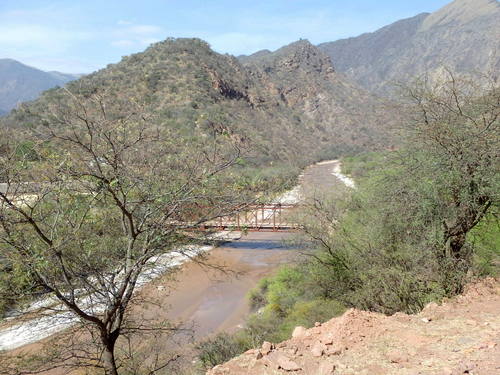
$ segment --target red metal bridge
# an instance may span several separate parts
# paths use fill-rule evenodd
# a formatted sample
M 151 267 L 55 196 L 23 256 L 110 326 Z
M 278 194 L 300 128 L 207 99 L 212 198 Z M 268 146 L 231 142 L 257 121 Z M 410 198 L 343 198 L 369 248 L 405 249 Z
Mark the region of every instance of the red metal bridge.
M 212 221 L 207 222 L 201 225 L 201 229 L 223 231 L 269 231 L 273 232 L 286 231 L 297 231 L 301 226 L 293 222 L 292 217 L 293 212 L 297 207 L 296 205 L 286 204 L 255 204 L 247 207 L 243 210 L 231 215 L 218 218 Z

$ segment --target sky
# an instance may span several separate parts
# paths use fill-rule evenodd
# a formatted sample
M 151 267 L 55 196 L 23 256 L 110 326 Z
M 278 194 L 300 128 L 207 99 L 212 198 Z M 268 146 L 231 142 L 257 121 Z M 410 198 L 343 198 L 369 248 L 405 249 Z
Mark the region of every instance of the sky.
M 252 0 L 119 0 L 0 0 L 0 58 L 11 58 L 43 70 L 55 70 L 68 73 L 88 73 L 119 61 L 123 56 L 142 51 L 152 43 L 171 37 L 197 37 L 205 40 L 218 52 L 236 55 L 252 53 L 262 49 L 274 50 L 299 39 L 307 39 L 316 44 L 353 36 L 372 31 L 403 18 L 408 18 L 423 12 L 433 12 L 452 0 Z

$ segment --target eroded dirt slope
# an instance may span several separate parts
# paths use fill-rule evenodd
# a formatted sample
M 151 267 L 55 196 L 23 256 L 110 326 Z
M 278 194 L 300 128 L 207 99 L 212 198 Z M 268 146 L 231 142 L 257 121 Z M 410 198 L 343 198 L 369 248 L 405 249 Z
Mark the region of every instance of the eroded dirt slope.
M 385 374 L 411 375 L 424 374 L 448 375 L 461 374 L 491 375 L 500 374 L 500 280 L 487 279 L 469 286 L 463 295 L 438 305 L 430 303 L 418 316 L 399 313 L 389 317 L 379 314 L 350 309 L 342 316 L 308 329 L 297 327 L 290 340 L 278 344 L 264 343 L 260 349 L 253 349 L 230 361 L 209 371 L 207 375 L 237 374 L 257 375 L 293 373 L 310 375 Z

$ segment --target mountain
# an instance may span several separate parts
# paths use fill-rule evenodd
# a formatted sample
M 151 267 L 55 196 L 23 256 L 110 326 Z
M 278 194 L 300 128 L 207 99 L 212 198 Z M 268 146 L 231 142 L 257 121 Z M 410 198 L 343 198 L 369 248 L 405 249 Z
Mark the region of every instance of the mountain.
M 32 100 L 38 97 L 40 93 L 48 89 L 58 86 L 62 86 L 66 83 L 79 77 L 78 75 L 74 75 L 55 72 L 45 72 L 25 65 L 15 60 L 9 59 L 0 59 L 0 115 L 7 113 L 19 103 Z
M 252 55 L 239 58 L 243 65 L 257 77 L 259 81 L 266 85 L 269 91 L 282 100 L 288 107 L 298 109 L 304 117 L 313 122 L 315 128 L 324 133 L 321 138 L 326 142 L 332 142 L 331 135 L 335 136 L 335 141 L 344 145 L 355 144 L 363 147 L 367 146 L 380 136 L 382 130 L 377 124 L 389 121 L 385 113 L 383 104 L 375 100 L 373 96 L 336 71 L 329 56 L 306 40 L 301 40 L 271 52 L 264 50 Z
M 236 57 L 215 53 L 205 42 L 198 39 L 168 39 L 150 46 L 146 51 L 123 58 L 121 62 L 67 84 L 66 88 L 75 93 L 108 92 L 110 97 L 131 98 L 145 104 L 145 111 L 163 125 L 177 130 L 180 137 L 203 136 L 211 126 L 227 127 L 229 132 L 252 145 L 254 151 L 253 162 L 260 165 L 277 160 L 291 160 L 301 158 L 302 162 L 326 157 L 326 151 L 334 156 L 341 152 L 375 147 L 381 137 L 377 135 L 382 121 L 374 114 L 366 114 L 368 108 L 378 108 L 381 113 L 380 104 L 370 95 L 335 72 L 329 57 L 308 41 L 299 41 L 274 52 L 261 54 L 248 63 L 242 63 Z M 65 98 L 60 89 L 46 91 L 38 100 L 27 103 L 4 119 L 4 125 L 15 127 L 38 124 L 40 115 Z
M 444 66 L 458 73 L 498 71 L 500 67 L 500 3 L 496 0 L 456 0 L 433 13 L 423 13 L 411 18 L 401 20 L 371 33 L 367 33 L 357 37 L 321 44 L 317 46 L 331 57 L 336 68 L 367 89 L 380 93 L 386 93 L 394 82 L 406 81 L 428 72 L 431 78 L 440 76 Z

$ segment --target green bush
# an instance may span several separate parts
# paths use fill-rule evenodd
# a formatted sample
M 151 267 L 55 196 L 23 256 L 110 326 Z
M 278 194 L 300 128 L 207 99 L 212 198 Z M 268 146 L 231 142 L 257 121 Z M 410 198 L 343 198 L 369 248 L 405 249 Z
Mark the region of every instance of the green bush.
M 210 368 L 227 361 L 240 354 L 250 348 L 247 341 L 241 337 L 242 335 L 235 334 L 231 335 L 226 333 L 222 333 L 200 342 L 196 346 L 196 348 L 199 352 L 198 357 L 203 367 L 206 369 Z
M 491 276 L 498 277 L 500 274 L 500 223 L 494 214 L 489 215 L 474 229 L 470 235 L 470 241 L 474 246 L 476 250 L 474 256 L 474 271 L 479 276 Z

